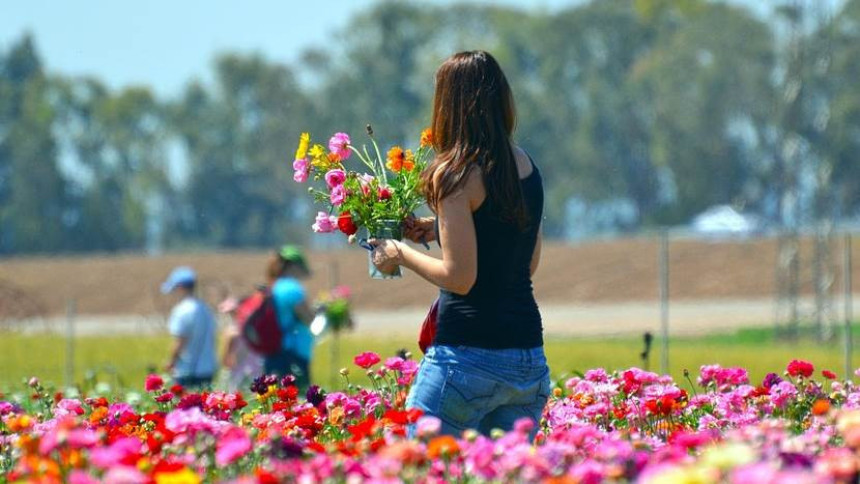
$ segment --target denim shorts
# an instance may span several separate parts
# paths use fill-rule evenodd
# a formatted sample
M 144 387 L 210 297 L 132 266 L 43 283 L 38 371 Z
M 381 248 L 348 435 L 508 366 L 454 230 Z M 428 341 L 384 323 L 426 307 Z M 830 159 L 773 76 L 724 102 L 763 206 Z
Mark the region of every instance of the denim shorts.
M 550 393 L 549 370 L 542 347 L 527 349 L 486 349 L 470 347 L 437 345 L 430 347 L 422 361 L 406 403 L 407 408 L 418 408 L 442 421 L 442 434 L 458 436 L 466 429 L 475 429 L 487 436 L 493 428 L 509 431 L 518 419 L 526 417 L 535 421 L 534 435 Z

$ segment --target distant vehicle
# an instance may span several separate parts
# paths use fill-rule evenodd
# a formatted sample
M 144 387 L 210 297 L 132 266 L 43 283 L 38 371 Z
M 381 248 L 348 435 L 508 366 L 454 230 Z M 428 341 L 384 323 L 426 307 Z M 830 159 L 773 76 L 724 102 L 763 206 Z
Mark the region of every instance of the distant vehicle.
M 695 233 L 708 236 L 716 237 L 749 236 L 761 233 L 764 227 L 760 218 L 754 215 L 744 214 L 729 205 L 718 205 L 710 208 L 693 218 L 690 229 Z

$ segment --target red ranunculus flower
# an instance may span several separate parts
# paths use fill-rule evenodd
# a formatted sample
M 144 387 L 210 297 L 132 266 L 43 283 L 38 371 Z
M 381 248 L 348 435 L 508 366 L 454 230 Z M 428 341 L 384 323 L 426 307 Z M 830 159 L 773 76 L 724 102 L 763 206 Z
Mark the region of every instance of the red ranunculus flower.
M 365 352 L 358 355 L 354 358 L 354 363 L 358 366 L 364 369 L 367 369 L 380 362 L 380 358 L 378 354 L 371 352 Z
M 353 222 L 352 216 L 350 212 L 347 211 L 340 214 L 338 218 L 337 224 L 340 231 L 347 235 L 351 235 L 355 234 L 358 230 L 357 225 Z
M 163 379 L 159 375 L 155 374 L 151 374 L 146 377 L 145 382 L 145 390 L 148 392 L 152 392 L 161 389 L 164 383 Z
M 837 375 L 833 372 L 829 370 L 826 369 L 822 371 L 822 375 L 826 378 L 832 380 L 836 379 Z
M 789 375 L 795 377 L 800 376 L 807 377 L 811 377 L 814 371 L 814 366 L 810 362 L 802 360 L 792 360 L 788 365 L 787 370 Z

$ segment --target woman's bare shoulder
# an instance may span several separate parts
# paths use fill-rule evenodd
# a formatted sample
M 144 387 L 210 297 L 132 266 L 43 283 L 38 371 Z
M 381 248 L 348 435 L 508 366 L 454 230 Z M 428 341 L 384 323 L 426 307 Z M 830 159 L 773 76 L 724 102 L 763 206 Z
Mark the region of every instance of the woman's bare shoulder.
M 527 153 L 521 148 L 517 145 L 512 145 L 512 149 L 515 156 L 519 176 L 521 179 L 528 177 L 531 173 L 533 169 L 532 163 Z

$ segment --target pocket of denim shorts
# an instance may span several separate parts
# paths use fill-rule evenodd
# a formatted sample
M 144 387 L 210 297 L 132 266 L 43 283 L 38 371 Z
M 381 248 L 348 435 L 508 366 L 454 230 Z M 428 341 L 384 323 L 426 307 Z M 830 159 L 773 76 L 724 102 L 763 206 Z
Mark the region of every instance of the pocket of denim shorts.
M 495 380 L 470 373 L 451 367 L 448 371 L 445 387 L 442 394 L 441 411 L 445 418 L 463 427 L 476 427 L 482 417 L 492 410 L 489 405 L 492 399 L 496 396 L 499 385 Z

